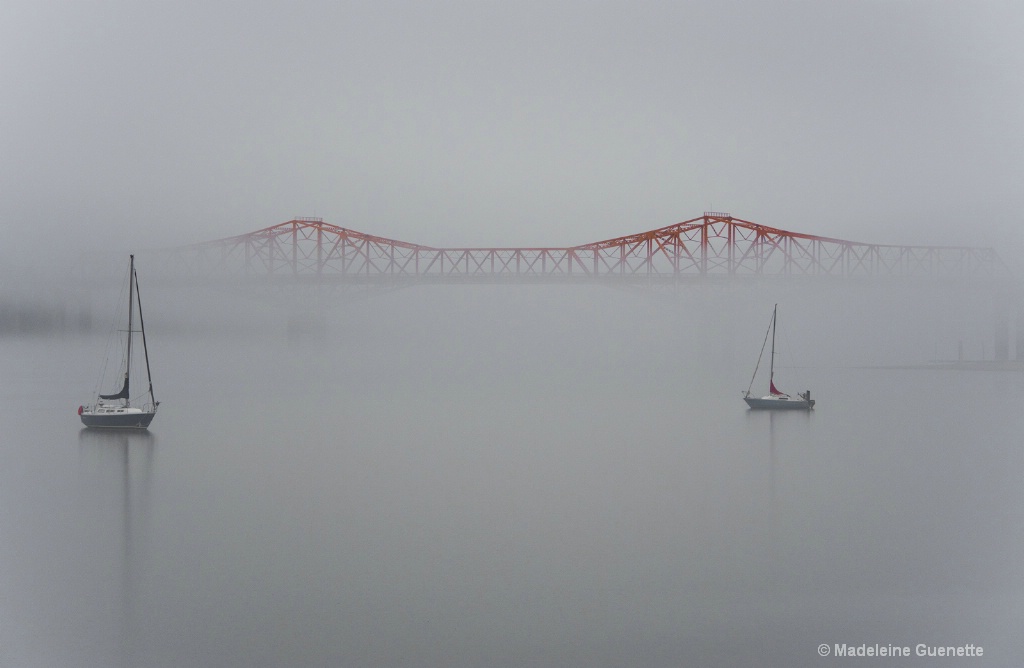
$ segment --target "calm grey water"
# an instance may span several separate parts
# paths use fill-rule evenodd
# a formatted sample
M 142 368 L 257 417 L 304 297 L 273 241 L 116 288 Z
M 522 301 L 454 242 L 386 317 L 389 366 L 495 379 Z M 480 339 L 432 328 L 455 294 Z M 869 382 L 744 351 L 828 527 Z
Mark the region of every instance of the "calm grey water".
M 953 355 L 959 342 L 983 355 L 989 315 L 971 296 L 884 291 L 785 292 L 723 287 L 681 296 L 610 290 L 486 287 L 413 289 L 369 299 L 322 295 L 328 314 L 224 292 L 195 298 L 150 289 L 146 310 L 160 412 L 147 435 L 83 431 L 74 412 L 95 385 L 105 341 L 99 334 L 0 339 L 0 666 L 782 666 L 881 665 L 1015 666 L 1024 661 L 1024 533 L 1024 376 L 1016 372 L 885 368 Z M 820 404 L 813 413 L 750 413 L 741 401 L 775 300 L 780 302 L 779 385 L 793 392 L 811 387 Z M 985 656 L 958 660 L 819 658 L 818 644 L 982 646 Z

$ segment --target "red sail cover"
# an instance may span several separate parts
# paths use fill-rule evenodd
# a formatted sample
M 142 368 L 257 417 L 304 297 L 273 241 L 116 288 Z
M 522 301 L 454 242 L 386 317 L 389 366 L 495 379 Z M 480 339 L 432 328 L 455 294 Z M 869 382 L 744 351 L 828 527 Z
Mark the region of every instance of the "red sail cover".
M 774 384 L 773 379 L 771 379 L 770 382 L 770 391 L 771 395 L 784 395 L 784 393 L 783 393 L 776 388 Z

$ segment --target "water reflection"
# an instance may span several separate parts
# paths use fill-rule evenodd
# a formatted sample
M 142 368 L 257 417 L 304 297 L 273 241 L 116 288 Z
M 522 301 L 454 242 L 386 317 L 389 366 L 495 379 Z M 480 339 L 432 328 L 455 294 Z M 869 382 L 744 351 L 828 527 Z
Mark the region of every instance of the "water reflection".
M 784 429 L 784 424 L 811 423 L 813 411 L 762 411 L 747 409 L 746 414 L 748 420 L 752 425 L 760 425 L 767 421 L 768 464 L 769 474 L 769 500 L 773 515 L 776 507 L 777 495 L 777 478 L 779 439 L 778 432 L 780 428 Z M 762 440 L 759 438 L 754 438 L 755 442 Z M 756 426 L 752 429 L 760 429 Z
M 770 464 L 769 468 L 770 474 L 770 506 L 773 520 L 775 515 L 776 495 L 776 434 L 775 419 L 776 413 L 773 411 L 769 413 L 769 452 Z
M 768 476 L 769 492 L 768 496 L 770 517 L 774 518 L 776 506 L 776 484 L 777 450 L 776 420 L 778 419 L 775 411 L 764 411 L 748 409 L 745 412 L 749 423 L 754 424 L 753 429 L 760 429 L 757 425 L 761 425 L 767 419 L 768 453 Z M 755 438 L 753 442 L 760 442 L 761 438 Z
M 148 516 L 150 483 L 152 476 L 156 437 L 148 431 L 122 430 L 99 430 L 82 428 L 79 433 L 79 450 L 81 479 L 84 484 L 100 486 L 95 497 L 100 499 L 95 511 L 111 518 L 118 517 L 121 595 L 120 642 L 121 660 L 124 666 L 136 666 L 134 646 L 135 588 L 139 556 L 143 537 L 145 520 Z M 103 494 L 107 489 L 120 491 L 115 497 Z M 102 518 L 97 518 L 96 525 L 103 525 Z
M 787 486 L 792 487 L 797 472 L 792 468 L 794 452 L 806 446 L 810 439 L 809 433 L 814 411 L 763 411 L 747 409 L 746 414 L 749 428 L 753 436 L 750 443 L 763 443 L 767 445 L 766 467 L 767 487 L 764 499 L 766 506 L 766 528 L 771 568 L 777 566 L 780 555 L 776 553 L 782 549 L 781 531 L 786 512 Z

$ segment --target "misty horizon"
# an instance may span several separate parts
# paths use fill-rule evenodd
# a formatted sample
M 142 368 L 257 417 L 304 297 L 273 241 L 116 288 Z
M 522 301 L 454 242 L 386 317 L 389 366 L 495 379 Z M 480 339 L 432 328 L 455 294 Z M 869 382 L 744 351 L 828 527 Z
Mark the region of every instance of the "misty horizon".
M 16 239 L 1 250 L 6 263 L 91 250 L 171 247 L 244 233 L 304 215 L 368 233 L 441 247 L 555 247 L 647 231 L 716 209 L 769 226 L 865 243 L 999 247 L 1010 260 L 1024 249 L 1020 231 L 1022 151 L 1020 127 L 1024 95 L 1017 73 L 1024 61 L 1016 30 L 1024 17 L 1015 3 L 842 3 L 830 5 L 756 3 L 522 4 L 506 7 L 457 2 L 414 7 L 401 2 L 262 4 L 241 16 L 230 2 L 149 10 L 113 0 L 75 3 L 15 1 L 0 28 L 6 102 L 0 106 L 6 195 L 0 202 L 0 223 Z

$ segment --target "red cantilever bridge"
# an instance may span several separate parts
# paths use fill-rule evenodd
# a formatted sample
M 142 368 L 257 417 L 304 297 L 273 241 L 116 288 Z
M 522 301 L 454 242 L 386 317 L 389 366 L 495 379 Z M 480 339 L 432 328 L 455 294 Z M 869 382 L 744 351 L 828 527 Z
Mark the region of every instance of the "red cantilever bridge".
M 703 216 L 649 231 L 565 248 L 439 248 L 385 238 L 329 224 L 318 218 L 299 218 L 250 233 L 176 249 L 164 259 L 193 274 L 287 277 L 361 283 L 392 283 L 399 281 L 431 281 L 444 282 L 616 280 L 631 282 L 671 282 L 692 277 L 716 276 L 929 276 L 961 279 L 1004 280 L 1010 274 L 993 248 L 889 245 L 854 242 L 777 229 L 717 212 L 706 212 Z

